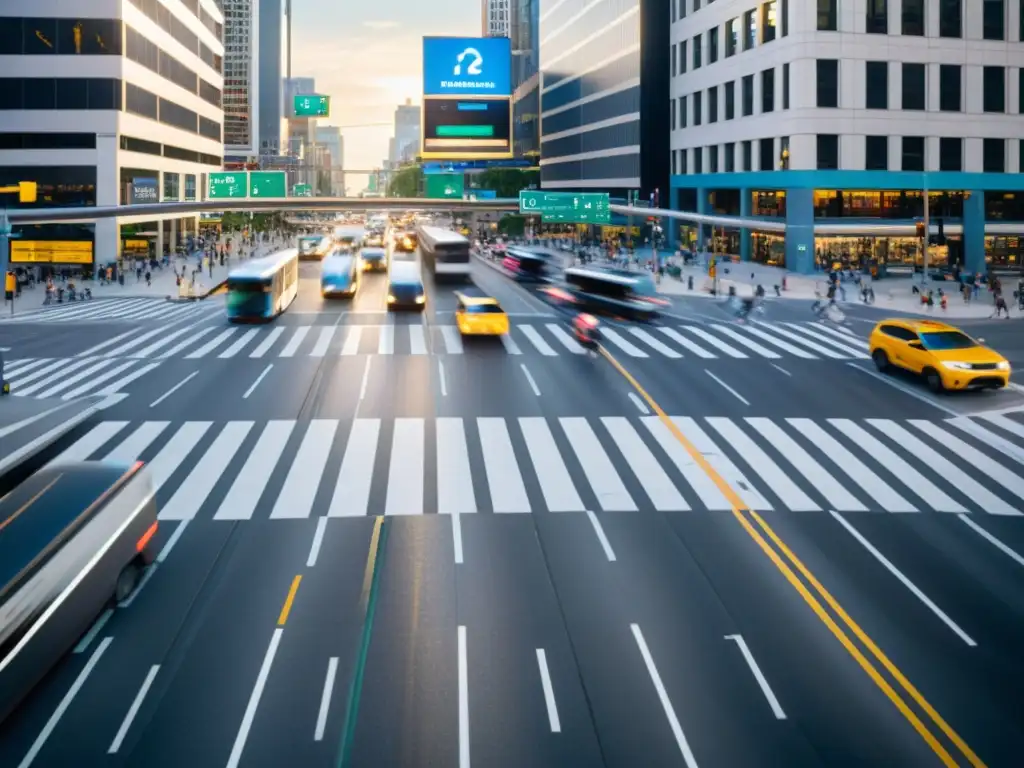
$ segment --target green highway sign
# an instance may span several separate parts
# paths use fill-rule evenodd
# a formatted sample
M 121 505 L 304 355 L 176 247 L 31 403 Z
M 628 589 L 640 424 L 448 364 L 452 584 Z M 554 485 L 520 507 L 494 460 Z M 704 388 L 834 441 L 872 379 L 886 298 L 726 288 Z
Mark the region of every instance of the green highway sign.
M 235 198 L 246 198 L 248 188 L 248 172 L 215 172 L 209 174 L 209 184 L 208 197 L 212 199 Z
M 520 213 L 526 214 L 541 215 L 543 222 L 610 223 L 609 197 L 608 193 L 587 193 L 553 192 L 538 190 L 522 190 L 519 197 Z
M 292 189 L 292 196 L 297 197 L 312 197 L 312 186 L 309 184 L 295 184 Z
M 425 197 L 435 199 L 463 199 L 465 190 L 464 185 L 465 178 L 463 173 L 455 173 L 453 174 L 428 174 L 424 175 L 425 183 Z
M 330 97 L 325 95 L 308 94 L 294 96 L 294 113 L 296 117 L 329 117 L 330 111 Z
M 287 194 L 286 175 L 284 171 L 254 171 L 249 173 L 248 196 L 252 198 L 285 198 Z

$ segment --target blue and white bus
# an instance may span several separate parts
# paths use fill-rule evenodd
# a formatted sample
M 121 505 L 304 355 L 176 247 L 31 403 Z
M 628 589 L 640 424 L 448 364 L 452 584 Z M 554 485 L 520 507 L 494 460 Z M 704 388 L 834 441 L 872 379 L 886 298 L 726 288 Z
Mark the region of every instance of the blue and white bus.
M 299 260 L 314 260 L 319 261 L 325 258 L 332 248 L 332 239 L 327 236 L 303 236 L 298 239 Z
M 285 311 L 296 298 L 298 286 L 298 267 L 299 253 L 297 249 L 289 249 L 258 259 L 254 259 L 231 270 L 227 282 L 227 308 L 228 318 L 230 322 L 268 321 Z
M 468 280 L 470 275 L 470 244 L 467 238 L 457 232 L 432 226 L 420 226 L 417 231 L 419 250 L 424 267 L 437 277 L 463 281 Z
M 323 260 L 321 270 L 321 293 L 324 298 L 339 297 L 353 297 L 358 292 L 361 271 L 359 265 L 359 259 L 355 255 L 340 250 L 336 250 Z

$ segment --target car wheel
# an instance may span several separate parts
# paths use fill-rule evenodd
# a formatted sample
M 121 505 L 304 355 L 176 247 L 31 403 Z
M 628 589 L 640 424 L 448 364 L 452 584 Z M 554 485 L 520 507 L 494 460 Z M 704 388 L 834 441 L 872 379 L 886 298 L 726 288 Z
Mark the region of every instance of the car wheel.
M 872 352 L 871 357 L 878 371 L 883 372 L 887 370 L 890 363 L 887 355 L 885 351 L 881 349 L 877 349 Z
M 115 586 L 114 599 L 116 603 L 120 603 L 127 599 L 132 593 L 138 584 L 141 571 L 137 562 L 133 561 L 124 567 L 119 575 Z
M 928 368 L 923 372 L 929 389 L 934 393 L 939 394 L 945 391 L 945 390 L 941 376 L 935 369 Z

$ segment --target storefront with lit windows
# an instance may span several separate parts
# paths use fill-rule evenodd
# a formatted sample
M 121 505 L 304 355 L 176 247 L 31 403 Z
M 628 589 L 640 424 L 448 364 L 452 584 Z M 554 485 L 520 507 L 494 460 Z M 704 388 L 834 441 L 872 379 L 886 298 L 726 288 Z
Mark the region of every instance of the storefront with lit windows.
M 923 218 L 925 209 L 924 174 L 912 172 L 841 171 L 765 171 L 759 172 L 677 175 L 672 177 L 672 208 L 704 214 L 787 223 L 785 234 L 726 228 L 696 227 L 692 240 L 718 252 L 738 255 L 741 259 L 781 266 L 795 272 L 810 273 L 839 266 L 885 274 L 905 272 L 922 267 L 921 243 L 911 229 Z M 928 254 L 929 267 L 975 271 L 1019 272 L 1024 264 L 1024 178 L 1011 174 L 936 172 L 927 174 L 927 201 L 933 241 Z M 898 235 L 879 234 L 879 229 L 897 227 Z M 826 226 L 834 231 L 829 235 L 818 231 Z M 680 241 L 686 229 L 679 226 Z

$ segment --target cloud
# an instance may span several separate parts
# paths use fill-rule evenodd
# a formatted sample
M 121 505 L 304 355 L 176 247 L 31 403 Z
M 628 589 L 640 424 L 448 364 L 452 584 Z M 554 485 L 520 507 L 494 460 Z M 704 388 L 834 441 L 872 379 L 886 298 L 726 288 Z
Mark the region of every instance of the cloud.
M 377 30 L 392 29 L 399 26 L 399 22 L 388 20 L 371 20 L 363 22 L 363 26 L 372 29 Z

